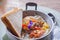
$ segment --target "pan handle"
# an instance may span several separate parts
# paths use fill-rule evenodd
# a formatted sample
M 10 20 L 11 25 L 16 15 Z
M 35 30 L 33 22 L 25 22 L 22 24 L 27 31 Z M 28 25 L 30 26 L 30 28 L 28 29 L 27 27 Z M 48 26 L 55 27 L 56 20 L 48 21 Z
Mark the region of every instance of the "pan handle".
M 30 3 L 26 3 L 26 9 L 27 11 L 28 6 L 35 6 L 35 10 L 37 10 L 37 4 L 36 3 L 28 2 Z
M 47 14 L 52 18 L 52 19 L 55 25 L 55 23 L 56 23 L 54 15 L 50 13 Z

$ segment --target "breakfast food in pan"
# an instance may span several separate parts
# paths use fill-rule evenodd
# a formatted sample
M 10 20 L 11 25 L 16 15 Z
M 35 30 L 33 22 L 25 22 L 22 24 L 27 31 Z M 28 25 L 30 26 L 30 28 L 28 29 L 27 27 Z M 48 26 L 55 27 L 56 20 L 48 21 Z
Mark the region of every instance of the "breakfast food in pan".
M 22 30 L 24 30 L 21 32 L 26 33 L 28 34 L 30 38 L 38 38 L 42 36 L 46 31 L 48 28 L 49 30 L 49 25 L 39 16 L 27 16 L 23 18 Z M 24 33 L 24 35 L 25 35 L 25 34 Z
M 14 9 L 10 11 L 3 15 L 1 19 L 2 19 L 3 22 L 6 26 L 9 31 L 14 35 L 21 38 L 26 38 L 24 37 L 31 38 L 38 38 L 44 35 L 44 34 L 49 28 L 49 26 L 47 22 L 45 22 L 45 20 L 41 17 L 39 15 L 31 16 L 26 16 L 22 18 L 23 15 L 21 14 L 23 14 L 21 9 L 17 8 L 14 8 Z

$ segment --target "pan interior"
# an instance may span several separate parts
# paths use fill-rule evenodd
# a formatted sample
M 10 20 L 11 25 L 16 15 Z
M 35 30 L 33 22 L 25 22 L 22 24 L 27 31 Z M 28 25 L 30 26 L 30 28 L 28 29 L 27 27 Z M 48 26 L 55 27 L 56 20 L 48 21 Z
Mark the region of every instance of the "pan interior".
M 48 16 L 47 15 L 43 13 L 38 11 L 29 10 L 27 11 L 23 11 L 23 18 L 27 16 L 33 16 L 37 15 L 41 16 L 44 20 L 46 22 L 49 24 L 49 30 L 45 32 L 43 36 L 39 37 L 41 38 L 49 33 L 52 27 L 52 23 Z

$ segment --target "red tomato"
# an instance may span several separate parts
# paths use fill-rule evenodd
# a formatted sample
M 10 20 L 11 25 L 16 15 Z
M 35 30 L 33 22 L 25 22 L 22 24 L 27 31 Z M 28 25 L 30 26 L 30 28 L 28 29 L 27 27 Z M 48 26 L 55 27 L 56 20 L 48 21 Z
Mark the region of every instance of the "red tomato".
M 26 24 L 22 24 L 22 28 L 25 29 L 27 29 L 27 25 Z
M 22 24 L 22 27 L 28 26 L 26 24 Z

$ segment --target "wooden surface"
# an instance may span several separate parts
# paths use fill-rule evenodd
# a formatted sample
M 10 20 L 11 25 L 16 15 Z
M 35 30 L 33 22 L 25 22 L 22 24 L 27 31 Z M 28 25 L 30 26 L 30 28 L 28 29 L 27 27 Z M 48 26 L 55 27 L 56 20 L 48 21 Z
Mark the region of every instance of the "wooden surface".
M 51 8 L 56 10 L 60 12 L 60 0 L 7 0 L 7 5 L 10 6 L 12 5 L 13 7 L 13 5 L 18 6 L 26 6 L 24 5 L 28 2 L 34 2 L 41 6 L 43 6 Z

